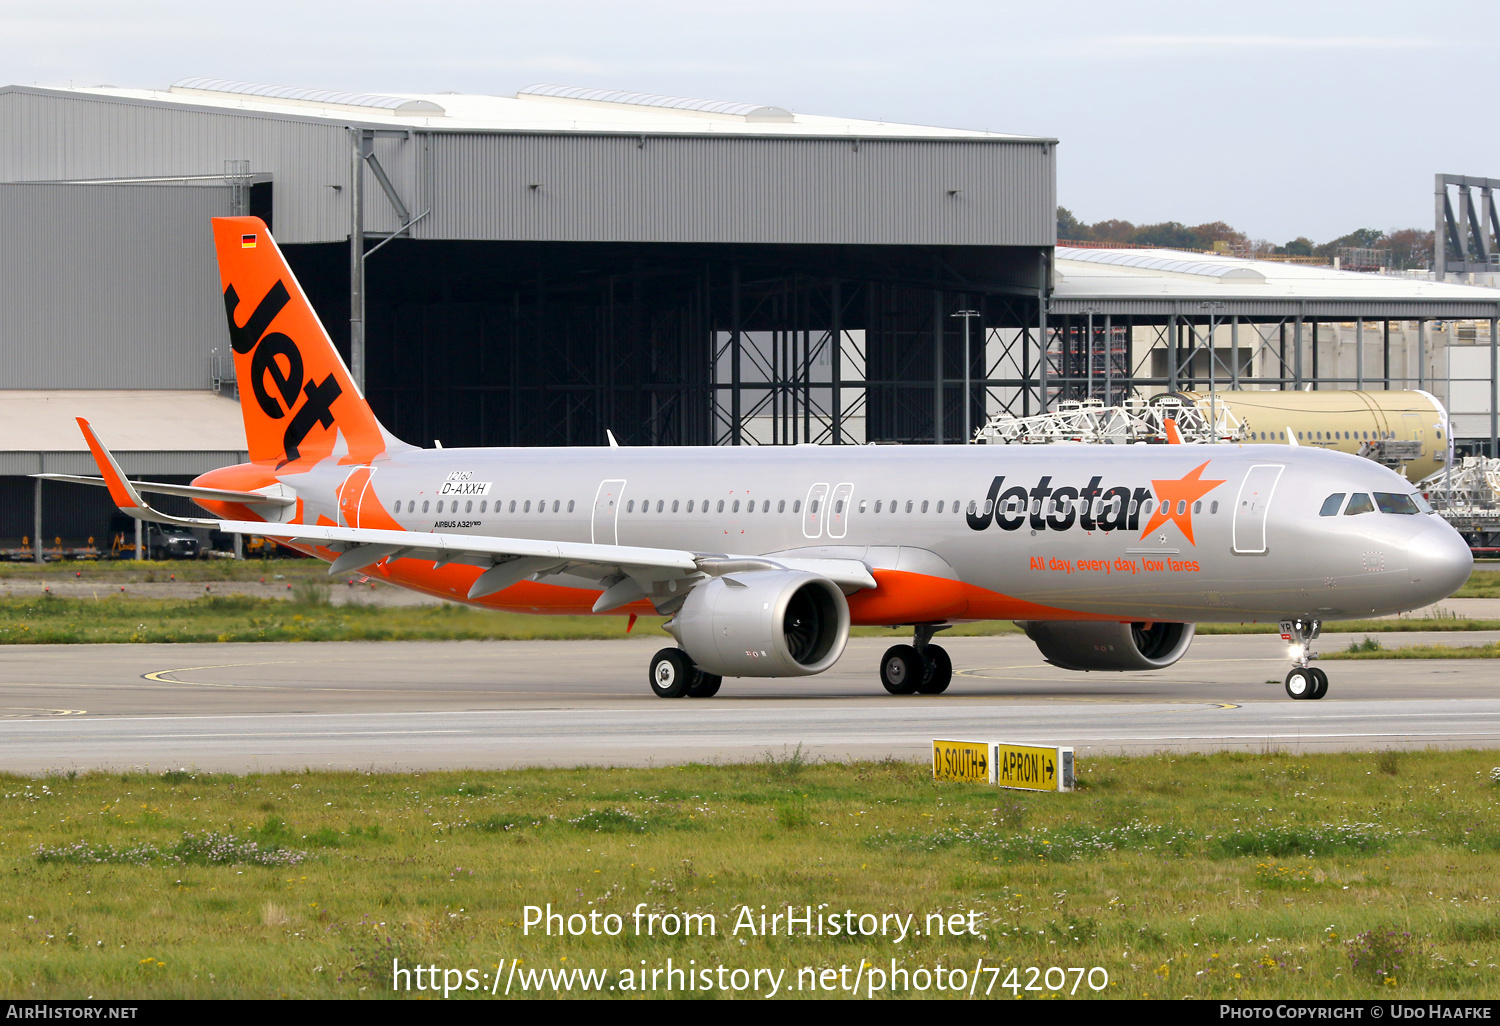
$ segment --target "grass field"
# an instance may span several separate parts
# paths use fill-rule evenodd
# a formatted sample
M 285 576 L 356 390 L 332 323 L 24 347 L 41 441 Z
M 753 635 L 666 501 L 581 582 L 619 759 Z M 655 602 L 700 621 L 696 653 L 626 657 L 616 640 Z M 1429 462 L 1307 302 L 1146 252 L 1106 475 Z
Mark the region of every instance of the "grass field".
M 394 607 L 354 603 L 331 607 L 326 565 L 313 560 L 52 564 L 0 564 L 0 578 L 100 582 L 99 596 L 86 599 L 51 596 L 0 599 L 0 644 L 37 643 L 123 643 L 366 640 L 453 640 L 605 639 L 625 636 L 628 619 L 618 616 L 546 616 L 478 610 L 460 606 Z M 181 599 L 145 599 L 119 594 L 117 588 L 140 582 L 277 580 L 277 574 L 291 586 L 286 599 L 215 594 Z M 1500 621 L 1443 616 L 1337 622 L 1324 625 L 1325 634 L 1433 631 L 1462 632 L 1500 630 Z M 957 625 L 944 634 L 948 637 L 1018 634 L 1021 630 L 1008 620 Z M 1199 634 L 1275 634 L 1277 624 L 1198 624 Z M 1477 570 L 1458 596 L 1470 591 L 1492 592 L 1488 577 L 1500 578 L 1494 570 Z M 633 630 L 665 636 L 662 618 L 641 616 Z M 894 638 L 904 632 L 881 627 L 856 627 L 854 636 Z M 1388 652 L 1367 654 L 1366 658 L 1391 658 Z M 1487 646 L 1466 655 L 1487 654 Z
M 781 993 L 862 974 L 864 991 L 895 969 L 962 969 L 995 997 L 1012 997 L 1005 980 L 1047 995 L 1047 967 L 1101 969 L 1076 994 L 1139 997 L 1494 997 L 1500 977 L 1500 787 L 1491 782 L 1500 751 L 1305 755 L 1237 754 L 1081 759 L 1077 794 L 1033 794 L 931 780 L 928 768 L 901 763 L 810 764 L 793 751 L 744 765 L 379 775 L 318 773 L 234 777 L 191 773 L 0 779 L 0 988 L 8 997 L 378 997 L 391 995 L 392 962 L 475 973 L 484 998 L 498 965 L 513 987 L 551 996 L 557 972 L 602 971 L 618 987 L 622 971 L 692 965 L 782 971 Z M 859 936 L 766 936 L 743 929 L 747 906 L 758 928 L 761 908 L 888 917 Z M 619 917 L 620 935 L 563 937 L 524 932 L 527 905 L 559 913 Z M 637 935 L 632 913 L 713 915 L 714 936 Z M 942 937 L 923 930 L 935 912 L 965 929 Z M 904 941 L 892 916 L 913 916 Z

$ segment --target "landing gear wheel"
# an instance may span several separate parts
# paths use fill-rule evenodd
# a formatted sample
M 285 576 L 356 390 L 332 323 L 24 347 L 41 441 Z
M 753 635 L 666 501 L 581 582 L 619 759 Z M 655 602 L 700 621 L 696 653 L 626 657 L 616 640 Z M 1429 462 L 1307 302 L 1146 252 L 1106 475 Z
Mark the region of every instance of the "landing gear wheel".
M 658 651 L 651 661 L 649 677 L 652 689 L 659 698 L 678 698 L 687 694 L 699 673 L 686 653 L 678 649 L 668 648 Z
M 1295 700 L 1306 700 L 1314 697 L 1316 690 L 1316 678 L 1311 668 L 1301 667 L 1294 667 L 1287 675 L 1285 679 L 1285 689 L 1289 697 Z
M 1325 696 L 1328 690 L 1329 684 L 1327 673 L 1320 668 L 1312 667 L 1308 669 L 1315 679 L 1315 685 L 1313 693 L 1309 696 L 1310 700 L 1320 700 Z
M 695 698 L 705 698 L 714 696 L 720 689 L 722 682 L 722 676 L 705 672 L 700 670 L 687 693 L 688 697 Z
M 925 664 L 925 672 L 922 682 L 915 688 L 919 693 L 936 695 L 944 692 L 951 682 L 953 670 L 951 659 L 946 650 L 939 646 L 929 644 L 922 653 Z
M 925 662 L 914 646 L 902 644 L 891 647 L 883 656 L 880 665 L 880 675 L 882 684 L 889 693 L 897 695 L 913 694 L 923 679 L 926 671 Z

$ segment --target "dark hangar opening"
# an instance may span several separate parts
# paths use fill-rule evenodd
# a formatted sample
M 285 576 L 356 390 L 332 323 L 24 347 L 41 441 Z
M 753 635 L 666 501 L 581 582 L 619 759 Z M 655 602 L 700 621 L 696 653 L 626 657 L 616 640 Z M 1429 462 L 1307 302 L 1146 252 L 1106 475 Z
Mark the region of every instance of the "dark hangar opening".
M 600 445 L 608 428 L 623 444 L 715 444 L 825 442 L 932 442 L 939 407 L 944 441 L 958 442 L 985 421 L 985 329 L 1035 327 L 1043 251 L 1028 247 L 996 247 L 416 241 L 401 238 L 366 262 L 366 392 L 379 418 L 400 438 L 427 446 Z M 335 244 L 284 246 L 289 260 L 340 350 L 348 357 L 348 248 Z M 971 309 L 969 423 L 964 423 L 962 309 Z

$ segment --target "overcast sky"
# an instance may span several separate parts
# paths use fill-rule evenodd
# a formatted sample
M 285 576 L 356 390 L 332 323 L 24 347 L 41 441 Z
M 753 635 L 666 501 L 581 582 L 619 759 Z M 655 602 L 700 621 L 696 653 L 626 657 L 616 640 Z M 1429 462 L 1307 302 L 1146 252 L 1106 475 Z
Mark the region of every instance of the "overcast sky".
M 1059 201 L 1083 219 L 1227 221 L 1253 237 L 1280 242 L 1304 233 L 1320 243 L 1359 227 L 1431 227 L 1434 172 L 1500 176 L 1500 143 L 1487 93 L 1500 6 L 1442 7 L 1382 0 L 1233 3 L 1009 2 L 968 3 L 894 0 L 763 0 L 759 2 L 405 2 L 120 3 L 0 0 L 0 83 L 162 87 L 188 75 L 369 91 L 456 91 L 507 94 L 536 81 L 778 104 L 796 111 L 1052 136 L 1059 139 Z

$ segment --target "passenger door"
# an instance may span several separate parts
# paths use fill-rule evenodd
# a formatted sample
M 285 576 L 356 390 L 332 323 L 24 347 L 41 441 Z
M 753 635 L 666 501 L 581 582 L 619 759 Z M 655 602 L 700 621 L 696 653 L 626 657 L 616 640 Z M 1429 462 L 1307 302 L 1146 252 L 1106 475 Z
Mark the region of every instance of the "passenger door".
M 804 520 L 804 536 L 809 539 L 816 539 L 822 535 L 826 513 L 825 508 L 829 491 L 829 483 L 818 483 L 811 487 L 806 498 L 803 512 Z
M 357 528 L 361 527 L 359 511 L 361 503 L 367 491 L 374 472 L 370 466 L 358 466 L 351 470 L 339 492 L 339 516 L 342 526 Z
M 1275 488 L 1284 469 L 1284 465 L 1257 465 L 1250 468 L 1240 489 L 1236 503 L 1232 528 L 1232 549 L 1235 554 L 1262 554 L 1267 553 L 1266 516 Z
M 592 527 L 591 540 L 597 544 L 617 544 L 617 519 L 621 500 L 626 483 L 622 478 L 602 481 L 597 492 L 592 513 Z
M 840 483 L 834 489 L 829 499 L 829 507 L 825 518 L 828 537 L 833 538 L 845 538 L 847 531 L 853 485 L 849 483 Z

